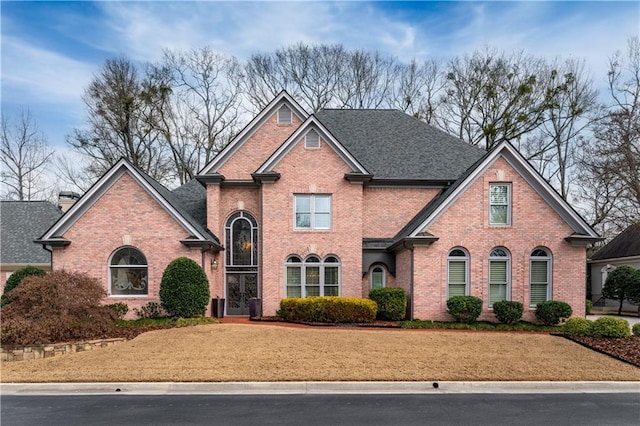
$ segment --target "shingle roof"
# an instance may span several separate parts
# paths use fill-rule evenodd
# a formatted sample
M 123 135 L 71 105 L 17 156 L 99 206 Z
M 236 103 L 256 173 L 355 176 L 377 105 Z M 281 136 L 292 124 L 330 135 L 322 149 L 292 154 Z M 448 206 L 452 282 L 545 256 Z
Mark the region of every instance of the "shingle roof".
M 33 242 L 55 223 L 62 215 L 61 211 L 53 204 L 47 201 L 1 201 L 0 206 L 0 263 L 41 264 L 49 263 L 51 259 L 50 253 L 42 248 L 42 246 Z
M 329 109 L 319 111 L 315 115 L 352 155 L 372 174 L 374 179 L 410 179 L 454 181 L 487 152 L 456 138 L 398 110 L 339 110 Z
M 171 191 L 177 204 L 197 222 L 201 225 L 206 228 L 206 190 L 201 183 L 194 179 L 181 186 Z
M 591 257 L 591 260 L 601 260 L 636 256 L 640 255 L 640 222 L 626 228 L 626 229 L 598 251 L 595 255 Z

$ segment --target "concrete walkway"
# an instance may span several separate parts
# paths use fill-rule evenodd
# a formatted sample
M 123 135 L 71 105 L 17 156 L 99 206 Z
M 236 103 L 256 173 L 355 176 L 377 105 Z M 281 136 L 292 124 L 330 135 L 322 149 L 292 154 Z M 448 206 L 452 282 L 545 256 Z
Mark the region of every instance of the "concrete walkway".
M 631 329 L 634 325 L 638 323 L 640 323 L 640 317 L 628 316 L 621 316 L 610 314 L 607 315 L 603 314 L 598 314 L 596 315 L 587 315 L 586 318 L 590 320 L 594 321 L 599 318 L 606 316 L 625 319 L 629 324 Z

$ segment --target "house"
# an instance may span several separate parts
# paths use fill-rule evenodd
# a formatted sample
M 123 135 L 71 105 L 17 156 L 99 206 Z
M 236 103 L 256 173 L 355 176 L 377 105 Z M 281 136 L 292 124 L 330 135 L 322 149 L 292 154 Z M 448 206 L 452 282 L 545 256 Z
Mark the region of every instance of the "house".
M 103 282 L 108 293 L 107 302 L 123 301 L 133 308 L 157 300 L 162 272 L 175 257 L 186 256 L 201 264 L 209 278 L 212 297 L 226 298 L 226 315 L 248 315 L 250 298 L 259 298 L 263 315 L 275 315 L 281 298 L 336 295 L 366 298 L 371 287 L 404 287 L 409 297 L 408 316 L 421 319 L 448 320 L 446 300 L 453 295 L 476 295 L 484 300 L 482 319 L 494 320 L 491 304 L 502 299 L 521 301 L 525 307 L 524 319 L 533 320 L 537 302 L 551 299 L 569 302 L 577 316 L 584 315 L 586 246 L 601 239 L 508 142 L 502 143 L 487 153 L 396 110 L 325 110 L 310 115 L 284 91 L 268 105 L 189 183 L 171 192 L 125 160 L 116 163 L 38 242 L 53 250 L 53 268 L 86 271 Z
M 588 262 L 590 272 L 591 296 L 591 300 L 602 306 L 608 304 L 602 297 L 602 289 L 609 273 L 618 266 L 623 265 L 629 265 L 640 269 L 640 222 L 628 227 L 607 244 L 598 250 L 591 258 Z M 610 300 L 610 305 L 617 308 L 618 304 L 616 301 Z M 626 306 L 626 308 L 633 311 L 637 310 L 637 306 Z
M 39 237 L 53 224 L 61 217 L 62 213 L 58 207 L 47 201 L 0 201 L 0 294 L 2 294 L 7 279 L 13 272 L 26 266 L 35 266 L 47 270 L 51 270 L 51 253 L 41 246 L 32 242 Z

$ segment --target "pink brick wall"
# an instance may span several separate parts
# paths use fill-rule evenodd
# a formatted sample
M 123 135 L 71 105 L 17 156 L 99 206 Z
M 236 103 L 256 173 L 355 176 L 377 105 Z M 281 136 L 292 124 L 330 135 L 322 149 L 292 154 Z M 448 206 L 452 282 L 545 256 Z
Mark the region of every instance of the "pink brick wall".
M 159 286 L 164 269 L 175 258 L 184 256 L 192 259 L 202 265 L 202 255 L 200 250 L 191 250 L 179 242 L 189 235 L 154 199 L 127 174 L 123 174 L 106 192 L 63 236 L 72 242 L 67 248 L 53 251 L 53 263 L 56 270 L 62 269 L 87 273 L 101 282 L 106 290 L 108 289 L 108 264 L 111 254 L 118 248 L 123 246 L 123 238 L 130 238 L 130 245 L 140 249 L 146 257 L 148 263 L 149 295 L 145 296 L 130 297 L 116 296 L 105 298 L 104 303 L 124 302 L 128 304 L 130 309 L 129 317 L 133 317 L 133 308 L 137 308 L 151 301 L 159 301 Z M 204 267 L 207 273 L 211 282 L 211 267 Z M 209 265 L 210 259 L 209 254 L 204 265 Z
M 446 311 L 447 290 L 446 285 L 448 251 L 455 247 L 464 247 L 470 254 L 470 294 L 483 299 L 484 312 L 481 319 L 496 321 L 492 311 L 488 309 L 488 255 L 495 246 L 505 246 L 511 253 L 511 300 L 522 302 L 525 307 L 524 320 L 533 321 L 535 311 L 529 308 L 529 261 L 531 252 L 537 247 L 547 247 L 553 255 L 552 278 L 552 299 L 569 303 L 573 307 L 574 316 L 585 316 L 585 249 L 574 247 L 563 239 L 574 232 L 546 203 L 507 162 L 500 158 L 480 177 L 426 231 L 440 238 L 432 246 L 415 248 L 415 318 L 438 320 L 451 320 Z M 500 181 L 512 183 L 512 226 L 500 227 L 488 226 L 489 198 L 489 184 Z M 498 181 L 498 169 L 505 175 Z

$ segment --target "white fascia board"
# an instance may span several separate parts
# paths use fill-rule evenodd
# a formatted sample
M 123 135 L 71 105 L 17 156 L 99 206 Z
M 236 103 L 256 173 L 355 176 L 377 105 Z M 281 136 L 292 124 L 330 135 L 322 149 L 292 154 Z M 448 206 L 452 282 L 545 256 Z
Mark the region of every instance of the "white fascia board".
M 232 141 L 228 144 L 206 165 L 197 173 L 200 175 L 216 173 L 237 150 L 243 145 L 282 104 L 288 104 L 294 114 L 302 121 L 307 120 L 308 114 L 287 92 L 283 91 L 270 102 L 259 114 L 254 117 Z
M 63 234 L 125 173 L 128 172 L 134 179 L 139 184 L 189 233 L 201 239 L 207 239 L 182 217 L 168 201 L 163 198 L 138 172 L 131 164 L 122 158 L 93 186 L 70 209 L 54 226 L 47 231 L 42 240 L 50 239 Z
M 369 174 L 367 170 L 348 152 L 340 142 L 333 137 L 333 136 L 315 116 L 311 115 L 307 119 L 263 164 L 255 173 L 263 173 L 273 171 L 273 169 L 295 145 L 297 140 L 303 136 L 308 131 L 313 127 L 320 135 L 320 136 L 347 164 L 358 172 L 365 174 Z
M 550 206 L 570 225 L 575 232 L 581 233 L 596 238 L 600 237 L 595 232 L 580 216 L 551 186 L 528 162 L 512 145 L 503 141 L 499 146 L 495 148 L 475 170 L 469 175 L 461 185 L 456 188 L 436 210 L 411 233 L 409 237 L 414 237 L 430 225 L 484 172 L 501 156 L 505 159 Z

